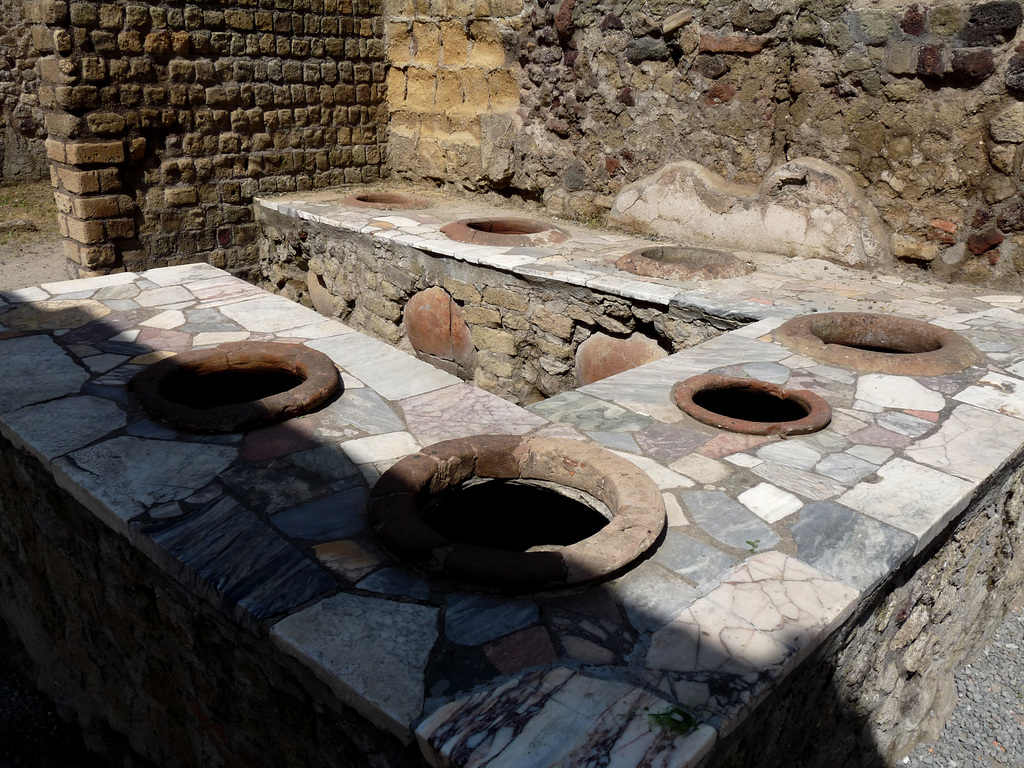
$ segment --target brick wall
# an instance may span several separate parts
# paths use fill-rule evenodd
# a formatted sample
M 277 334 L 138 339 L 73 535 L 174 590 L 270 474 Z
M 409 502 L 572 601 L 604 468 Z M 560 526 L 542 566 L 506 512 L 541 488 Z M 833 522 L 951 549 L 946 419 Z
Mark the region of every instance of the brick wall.
M 518 66 L 514 41 L 524 21 L 522 0 L 388 0 L 385 10 L 387 18 L 388 104 L 390 112 L 389 169 L 397 177 L 461 183 L 472 188 L 506 184 L 513 175 L 513 144 L 521 124 Z
M 40 76 L 39 101 L 46 111 L 47 149 L 67 255 L 83 274 L 204 260 L 243 273 L 255 254 L 256 229 L 250 204 L 254 196 L 379 179 L 386 119 L 381 9 L 375 0 L 260 0 L 191 4 L 176 2 L 141 4 L 36 0 L 26 5 Z
M 38 106 L 36 60 L 31 44 L 31 28 L 23 15 L 23 0 L 0 0 L 0 183 L 26 179 L 40 179 L 46 177 L 46 161 L 43 141 L 45 137 L 44 118 Z

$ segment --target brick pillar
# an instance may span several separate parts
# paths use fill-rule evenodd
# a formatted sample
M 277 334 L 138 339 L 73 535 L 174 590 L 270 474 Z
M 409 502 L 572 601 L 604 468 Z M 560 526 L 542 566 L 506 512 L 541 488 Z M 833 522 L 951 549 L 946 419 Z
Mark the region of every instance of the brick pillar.
M 46 144 L 57 205 L 60 231 L 64 238 L 64 253 L 77 267 L 80 276 L 90 276 L 123 270 L 122 254 L 126 247 L 134 248 L 136 229 L 134 218 L 135 204 L 131 197 L 119 194 L 123 190 L 120 166 L 144 150 L 144 140 L 76 140 L 51 136 Z

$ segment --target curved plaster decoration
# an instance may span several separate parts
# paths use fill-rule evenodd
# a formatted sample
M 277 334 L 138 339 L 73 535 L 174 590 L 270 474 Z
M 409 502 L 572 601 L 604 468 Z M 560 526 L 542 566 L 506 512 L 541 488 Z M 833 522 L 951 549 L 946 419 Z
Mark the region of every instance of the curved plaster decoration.
M 815 158 L 798 158 L 774 168 L 760 184 L 740 184 L 729 181 L 693 161 L 674 163 L 625 187 L 616 198 L 609 219 L 614 223 L 640 232 L 668 237 L 683 242 L 809 258 L 822 258 L 844 265 L 877 270 L 887 269 L 893 263 L 888 233 L 875 209 L 846 172 Z

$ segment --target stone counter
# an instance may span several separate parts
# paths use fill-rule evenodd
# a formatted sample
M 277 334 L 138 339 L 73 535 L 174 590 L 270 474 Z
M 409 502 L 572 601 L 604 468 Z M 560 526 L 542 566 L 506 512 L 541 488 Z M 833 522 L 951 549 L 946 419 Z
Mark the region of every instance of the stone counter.
M 824 274 L 798 281 L 783 263 L 777 273 L 761 272 L 743 289 L 755 293 L 775 280 L 774 305 L 698 289 L 703 305 L 775 307 L 764 318 L 658 361 L 523 409 L 368 336 L 202 264 L 7 291 L 0 312 L 0 425 L 4 441 L 0 527 L 3 616 L 35 660 L 43 683 L 67 691 L 91 733 L 163 765 L 582 765 L 607 755 L 615 765 L 779 764 L 780 756 L 800 755 L 804 764 L 867 765 L 901 755 L 948 702 L 940 680 L 981 641 L 1021 577 L 1017 458 L 1024 403 L 1016 392 L 1024 346 L 1024 305 L 1018 296 L 977 297 L 898 282 L 822 284 Z M 634 463 L 659 486 L 669 525 L 651 556 L 618 578 L 584 591 L 505 597 L 468 591 L 405 569 L 380 549 L 366 527 L 367 492 L 395 461 L 436 441 L 484 433 L 550 436 L 596 442 Z M 345 393 L 316 413 L 248 433 L 206 437 L 179 433 L 148 420 L 124 385 L 142 367 L 176 352 L 244 339 L 304 344 L 329 355 L 342 372 Z M 770 338 L 783 317 L 818 301 L 825 306 L 869 301 L 958 330 L 987 354 L 987 365 L 935 378 L 858 374 L 792 354 Z M 833 405 L 833 423 L 823 432 L 784 440 L 721 433 L 686 418 L 669 400 L 673 382 L 714 369 L 815 390 Z M 816 715 L 822 731 L 803 725 Z

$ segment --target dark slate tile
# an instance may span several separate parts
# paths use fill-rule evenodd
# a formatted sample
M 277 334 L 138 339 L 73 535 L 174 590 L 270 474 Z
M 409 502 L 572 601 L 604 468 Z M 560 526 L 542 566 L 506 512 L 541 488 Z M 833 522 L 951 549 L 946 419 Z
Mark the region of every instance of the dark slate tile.
M 95 344 L 95 347 L 105 352 L 133 357 L 151 352 L 152 350 L 149 346 L 135 343 L 115 341 L 103 341 Z
M 534 623 L 539 619 L 538 605 L 532 600 L 517 598 L 506 598 L 462 592 L 456 592 L 448 596 L 445 620 L 445 633 L 449 640 L 459 645 L 475 646 L 505 635 Z
M 368 492 L 365 487 L 356 486 L 335 494 L 274 514 L 270 519 L 271 523 L 287 536 L 318 542 L 331 541 L 355 536 L 365 529 Z
M 393 567 L 379 570 L 361 581 L 356 585 L 358 588 L 379 593 L 403 596 L 421 600 L 428 600 L 430 591 L 428 583 L 423 579 L 405 570 Z
M 143 321 L 157 313 L 153 309 L 137 309 L 109 315 L 75 329 L 69 331 L 61 337 L 61 342 L 65 344 L 94 344 L 108 339 L 126 330 L 134 329 Z
M 915 536 L 833 502 L 824 501 L 805 505 L 801 511 L 799 522 L 790 525 L 797 547 L 799 559 L 835 577 L 864 590 L 870 589 L 913 551 L 917 541 Z
M 178 438 L 180 436 L 178 432 L 168 427 L 149 420 L 143 420 L 129 425 L 126 429 L 127 434 L 134 436 L 148 438 L 169 440 Z
M 242 465 L 221 474 L 220 480 L 238 500 L 248 508 L 271 514 L 323 497 L 331 491 L 328 485 L 308 473 L 281 465 L 270 468 L 255 467 Z
M 145 526 L 140 533 L 151 541 L 148 549 L 186 586 L 208 597 L 215 605 L 251 626 L 256 621 L 284 612 L 337 586 L 335 579 L 308 559 L 255 515 L 229 497 L 222 498 L 184 518 Z

